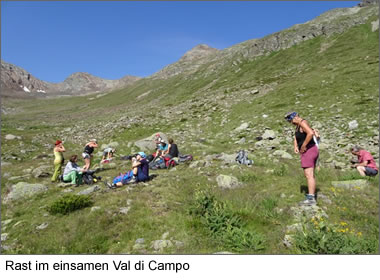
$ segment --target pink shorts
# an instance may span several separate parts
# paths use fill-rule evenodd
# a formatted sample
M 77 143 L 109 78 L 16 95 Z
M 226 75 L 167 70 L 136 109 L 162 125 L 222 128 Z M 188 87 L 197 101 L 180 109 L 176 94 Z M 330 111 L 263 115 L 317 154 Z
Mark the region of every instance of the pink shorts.
M 308 148 L 306 152 L 302 154 L 300 154 L 301 160 L 301 167 L 304 168 L 314 168 L 316 164 L 319 155 L 319 151 L 316 145 L 311 146 L 313 147 Z

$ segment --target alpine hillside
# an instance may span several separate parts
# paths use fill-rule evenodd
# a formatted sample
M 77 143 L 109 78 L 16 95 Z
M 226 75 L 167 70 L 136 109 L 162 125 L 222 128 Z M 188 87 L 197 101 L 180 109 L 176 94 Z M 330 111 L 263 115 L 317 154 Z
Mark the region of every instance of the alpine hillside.
M 15 82 L 5 82 L 9 88 L 42 90 L 52 94 L 65 92 L 77 95 L 57 98 L 2 98 L 1 147 L 1 250 L 9 254 L 212 254 L 220 253 L 269 254 L 377 254 L 379 247 L 379 176 L 361 178 L 356 170 L 350 168 L 352 156 L 349 150 L 352 145 L 359 145 L 371 153 L 379 165 L 379 6 L 377 1 L 363 1 L 359 6 L 329 11 L 312 20 L 261 38 L 257 38 L 220 50 L 203 44 L 195 46 L 176 62 L 165 67 L 149 77 L 133 80 L 115 90 L 105 81 L 83 73 L 73 75 L 60 84 L 59 90 L 19 69 L 21 74 L 12 76 Z M 110 189 L 103 184 L 131 168 L 131 162 L 120 157 L 143 151 L 150 155 L 154 150 L 153 138 L 157 132 L 165 138 L 173 138 L 181 154 L 192 154 L 193 161 L 167 169 L 149 170 L 155 177 L 148 182 L 126 185 L 117 189 Z M 316 176 L 317 188 L 317 206 L 298 206 L 308 188 L 298 155 L 293 150 L 294 126 L 284 120 L 284 114 L 294 110 L 321 134 L 320 155 Z M 80 156 L 79 166 L 84 164 L 81 156 L 84 146 L 92 137 L 98 140 L 99 148 L 95 149 L 91 168 L 103 179 L 92 185 L 74 186 L 50 181 L 54 168 L 53 148 L 57 138 L 64 141 L 66 162 L 74 153 Z M 115 158 L 111 163 L 101 164 L 102 150 L 109 146 L 116 148 Z M 239 150 L 246 150 L 254 165 L 247 166 L 236 163 L 235 157 Z M 97 93 L 82 95 L 96 89 Z

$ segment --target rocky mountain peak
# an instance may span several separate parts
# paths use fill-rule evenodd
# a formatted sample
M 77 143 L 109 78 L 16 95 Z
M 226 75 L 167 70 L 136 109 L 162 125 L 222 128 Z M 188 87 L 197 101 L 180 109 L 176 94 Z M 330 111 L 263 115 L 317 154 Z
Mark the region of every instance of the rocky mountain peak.
M 200 59 L 205 57 L 211 54 L 218 52 L 218 49 L 214 48 L 211 47 L 205 44 L 199 44 L 184 54 L 180 60 L 181 61 L 191 61 Z

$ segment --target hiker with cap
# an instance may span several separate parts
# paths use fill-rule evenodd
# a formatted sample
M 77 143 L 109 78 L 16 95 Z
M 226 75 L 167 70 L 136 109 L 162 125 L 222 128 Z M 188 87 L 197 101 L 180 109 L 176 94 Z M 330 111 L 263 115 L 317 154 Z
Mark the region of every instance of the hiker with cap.
M 97 140 L 95 139 L 91 139 L 85 146 L 84 151 L 82 154 L 82 156 L 85 162 L 85 164 L 83 168 L 85 171 L 89 170 L 91 163 L 91 159 L 93 156 L 92 154 L 94 150 L 94 148 L 96 148 L 98 147 Z
M 113 158 L 113 156 L 116 151 L 116 149 L 111 147 L 107 147 L 103 152 L 103 156 L 101 162 L 103 163 L 111 161 Z
M 55 158 L 54 161 L 54 171 L 53 175 L 51 179 L 51 182 L 56 182 L 62 172 L 62 167 L 64 163 L 63 151 L 64 153 L 65 151 L 65 149 L 61 140 L 56 140 L 54 149 L 53 150 Z
M 351 153 L 356 156 L 357 156 L 357 162 L 352 164 L 351 168 L 356 168 L 361 176 L 376 176 L 378 173 L 378 168 L 374 159 L 372 155 L 367 151 L 358 146 L 353 146 L 351 149 Z
M 296 126 L 295 134 L 294 139 L 294 153 L 300 154 L 301 164 L 302 169 L 303 167 L 305 178 L 306 176 L 308 187 L 308 194 L 306 194 L 306 199 L 299 204 L 308 206 L 316 204 L 315 195 L 316 189 L 315 168 L 317 160 L 319 155 L 319 151 L 314 139 L 313 140 L 314 133 L 313 129 L 309 125 L 306 120 L 302 119 L 296 112 L 290 112 L 285 115 L 285 119 L 289 122 Z
M 106 185 L 110 188 L 117 188 L 129 183 L 134 183 L 147 181 L 149 178 L 149 167 L 148 162 L 146 159 L 146 154 L 143 152 L 138 152 L 132 159 L 132 170 L 126 173 L 119 176 L 115 177 L 112 184 L 110 183 L 105 182 Z

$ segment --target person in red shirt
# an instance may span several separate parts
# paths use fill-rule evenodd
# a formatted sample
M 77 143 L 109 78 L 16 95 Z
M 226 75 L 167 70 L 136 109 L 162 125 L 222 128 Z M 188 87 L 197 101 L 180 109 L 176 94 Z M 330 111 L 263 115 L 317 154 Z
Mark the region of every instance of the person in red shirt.
M 357 169 L 361 176 L 376 176 L 378 173 L 378 168 L 375 161 L 374 160 L 373 156 L 367 151 L 357 146 L 355 146 L 351 148 L 351 152 L 352 154 L 357 156 L 358 158 L 358 163 L 352 165 L 352 167 Z

